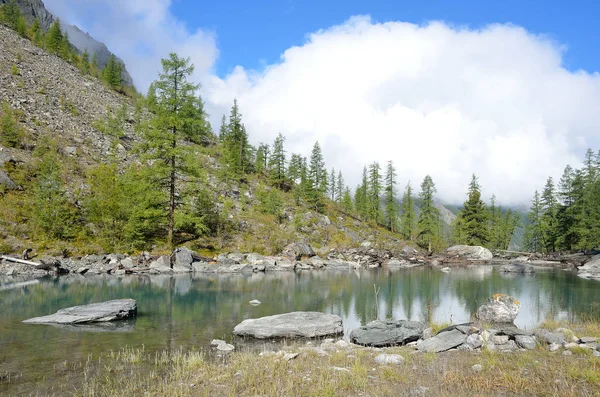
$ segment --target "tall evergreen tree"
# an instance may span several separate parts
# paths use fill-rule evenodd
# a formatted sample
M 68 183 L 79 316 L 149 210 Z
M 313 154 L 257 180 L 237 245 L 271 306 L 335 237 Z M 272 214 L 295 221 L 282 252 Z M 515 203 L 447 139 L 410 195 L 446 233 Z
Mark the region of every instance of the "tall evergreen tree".
M 495 195 L 493 194 L 490 200 L 490 204 L 488 208 L 488 222 L 489 240 L 488 247 L 494 249 L 500 249 L 501 231 L 502 219 L 502 215 L 501 208 L 497 204 L 497 200 Z
M 188 81 L 188 77 L 193 73 L 194 66 L 190 64 L 189 58 L 182 58 L 172 52 L 167 59 L 162 59 L 162 71 L 154 84 L 157 96 L 156 115 L 152 122 L 152 126 L 145 131 L 144 150 L 146 159 L 153 169 L 153 175 L 159 188 L 158 193 L 164 193 L 169 203 L 166 207 L 167 229 L 167 242 L 169 247 L 173 247 L 177 208 L 181 206 L 184 196 L 178 193 L 179 187 L 179 182 L 183 182 L 182 175 L 189 179 L 198 176 L 197 164 L 194 160 L 193 146 L 186 143 L 194 132 L 185 127 L 194 124 L 190 118 L 198 116 L 183 110 L 186 104 L 195 96 L 199 86 Z
M 337 200 L 336 199 L 336 175 L 334 167 L 333 169 L 332 167 L 331 172 L 328 181 L 328 193 L 330 198 L 332 202 Z
M 460 220 L 457 224 L 462 230 L 459 235 L 465 240 L 459 242 L 469 245 L 475 245 L 486 246 L 489 241 L 487 211 L 485 205 L 481 199 L 480 187 L 476 176 L 473 173 L 468 192 L 468 199 L 464 202 L 463 207 L 457 216 Z
M 257 173 L 265 173 L 268 168 L 268 161 L 270 149 L 268 144 L 260 143 L 258 147 L 256 152 L 255 163 L 254 167 Z
M 15 0 L 11 0 L 2 6 L 0 10 L 2 13 L 2 18 L 7 25 L 14 30 L 23 37 L 26 37 L 27 31 L 27 24 L 23 15 L 20 9 Z
M 558 227 L 557 240 L 557 245 L 560 249 L 567 250 L 573 250 L 577 243 L 578 239 L 578 234 L 576 222 L 577 218 L 577 198 L 581 181 L 578 171 L 574 170 L 570 165 L 567 165 L 559 182 L 559 190 L 558 194 L 561 204 L 558 209 L 557 214 Z
M 357 186 L 355 193 L 355 208 L 363 220 L 367 220 L 368 218 L 368 182 L 368 177 L 367 168 L 366 165 L 363 169 L 362 178 L 361 184 Z
M 439 209 L 434 206 L 434 195 L 436 191 L 435 185 L 431 177 L 428 174 L 424 179 L 421 185 L 421 191 L 419 195 L 421 201 L 420 206 L 420 211 L 417 223 L 417 241 L 422 247 L 426 247 L 430 252 L 435 246 L 440 244 L 440 214 Z
M 381 208 L 381 198 L 382 184 L 381 179 L 380 166 L 378 162 L 374 162 L 369 167 L 369 175 L 367 193 L 368 219 L 376 223 L 382 223 L 383 219 L 383 216 Z
M 397 192 L 396 184 L 397 184 L 396 178 L 397 176 L 395 168 L 392 161 L 388 161 L 386 168 L 384 193 L 385 219 L 386 225 L 392 233 L 398 231 L 397 222 L 399 206 L 396 200 Z
M 226 135 L 223 140 L 223 144 L 225 155 L 224 157 L 232 177 L 237 178 L 250 171 L 251 149 L 248 140 L 248 136 L 245 128 L 241 120 L 241 114 L 238 106 L 237 99 L 234 99 L 234 103 L 231 109 Z
M 293 153 L 291 156 L 288 167 L 287 177 L 294 183 L 299 184 L 302 172 L 303 164 L 303 158 L 300 154 Z
M 546 182 L 544 189 L 542 192 L 540 203 L 542 213 L 540 221 L 540 227 L 544 244 L 543 251 L 550 252 L 556 252 L 556 247 L 557 237 L 558 221 L 557 217 L 558 207 L 556 196 L 554 183 L 552 177 L 549 177 Z
M 35 18 L 35 19 L 30 29 L 31 33 L 31 39 L 37 46 L 41 46 L 43 43 L 43 33 L 41 29 L 39 18 Z
M 113 89 L 118 89 L 121 84 L 121 70 L 119 62 L 112 53 L 108 61 L 106 66 L 103 68 L 102 72 L 103 78 L 106 84 Z
M 46 49 L 50 52 L 55 54 L 59 54 L 64 42 L 64 38 L 61 27 L 60 20 L 57 19 L 55 22 L 53 22 L 45 36 L 46 42 Z
M 335 194 L 336 198 L 336 202 L 341 205 L 343 198 L 345 185 L 341 170 L 340 172 L 339 170 L 338 175 L 336 181 L 336 192 Z
M 89 74 L 90 72 L 90 63 L 89 54 L 87 50 L 88 49 L 85 49 L 81 57 L 81 63 L 80 68 L 84 74 Z
M 406 186 L 402 201 L 401 233 L 405 241 L 406 240 L 410 240 L 414 237 L 415 231 L 415 227 L 416 217 L 414 209 L 414 200 L 412 196 L 412 187 L 409 181 Z
M 285 164 L 286 160 L 284 146 L 285 137 L 280 133 L 279 133 L 274 142 L 272 152 L 269 158 L 269 163 L 268 163 L 270 175 L 272 183 L 280 189 L 284 188 L 286 184 L 286 168 Z
M 323 156 L 319 143 L 317 141 L 313 147 L 310 158 L 308 170 L 308 190 L 307 192 L 309 201 L 312 206 L 319 211 L 321 211 L 323 206 L 322 197 L 326 193 L 327 185 L 327 173 Z
M 353 212 L 354 208 L 353 207 L 353 201 L 351 193 L 349 188 L 347 186 L 344 190 L 341 202 L 342 208 L 344 212 L 349 213 Z
M 536 189 L 530 210 L 527 217 L 527 221 L 524 234 L 524 245 L 527 250 L 534 252 L 541 252 L 545 246 L 542 228 L 542 213 L 543 215 L 542 205 L 538 191 Z

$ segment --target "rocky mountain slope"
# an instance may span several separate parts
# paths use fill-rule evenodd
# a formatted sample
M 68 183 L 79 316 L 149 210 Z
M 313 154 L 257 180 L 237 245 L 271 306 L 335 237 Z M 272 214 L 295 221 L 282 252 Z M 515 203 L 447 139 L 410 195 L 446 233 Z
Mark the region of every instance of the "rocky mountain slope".
M 99 67 L 102 68 L 107 65 L 109 59 L 112 54 L 108 49 L 104 43 L 99 42 L 76 26 L 67 24 L 62 21 L 63 30 L 69 35 L 69 39 L 73 46 L 82 54 L 87 49 L 90 55 L 96 54 Z M 36 18 L 40 21 L 40 25 L 43 31 L 47 31 L 50 26 L 57 18 L 47 10 L 42 0 L 16 0 L 28 24 L 31 25 Z M 133 81 L 128 71 L 124 68 L 122 72 L 122 80 L 126 85 L 133 86 Z M 0 5 L 8 2 L 11 0 L 0 0 Z M 117 57 L 122 63 L 123 61 Z

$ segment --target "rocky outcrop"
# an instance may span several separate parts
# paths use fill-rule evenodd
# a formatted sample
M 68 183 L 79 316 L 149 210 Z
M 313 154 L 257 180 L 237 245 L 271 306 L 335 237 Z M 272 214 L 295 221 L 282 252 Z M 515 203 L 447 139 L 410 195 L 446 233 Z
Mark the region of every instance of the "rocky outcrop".
M 496 294 L 487 300 L 483 305 L 479 307 L 476 313 L 477 320 L 493 323 L 513 323 L 520 310 L 520 304 L 516 299 L 504 294 Z
M 253 319 L 245 320 L 234 328 L 233 333 L 238 336 L 247 336 L 259 339 L 278 338 L 313 338 L 341 334 L 343 330 L 341 317 L 335 315 L 316 312 L 294 312 L 276 315 Z
M 23 323 L 34 324 L 46 324 L 50 323 L 63 324 L 77 324 L 84 323 L 105 322 L 125 319 L 133 317 L 137 314 L 137 305 L 135 300 L 131 299 L 119 299 L 109 301 L 73 307 L 62 309 L 51 315 L 24 320 Z
M 374 321 L 352 331 L 350 335 L 350 342 L 365 346 L 379 347 L 388 346 L 404 345 L 410 342 L 417 341 L 422 335 L 426 327 L 424 323 L 414 321 L 401 320 L 397 321 Z
M 596 255 L 596 256 L 582 266 L 578 267 L 578 276 L 584 278 L 600 278 L 600 255 Z
M 492 260 L 493 256 L 492 252 L 486 248 L 479 246 L 458 245 L 448 248 L 446 251 L 446 255 L 451 258 L 457 258 L 465 260 L 482 261 Z

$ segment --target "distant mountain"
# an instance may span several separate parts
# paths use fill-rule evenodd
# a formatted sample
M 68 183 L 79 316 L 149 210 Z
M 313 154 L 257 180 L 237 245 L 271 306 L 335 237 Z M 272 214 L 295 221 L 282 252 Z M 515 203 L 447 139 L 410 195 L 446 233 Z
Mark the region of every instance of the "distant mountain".
M 64 23 L 69 21 L 62 21 L 61 25 L 64 31 L 68 34 L 70 42 L 81 54 L 87 49 L 91 57 L 96 54 L 99 67 L 102 68 L 107 64 L 109 59 L 112 54 L 108 49 L 105 44 L 96 40 L 87 33 L 78 28 L 77 26 Z M 28 24 L 31 25 L 36 18 L 40 21 L 40 25 L 43 31 L 47 31 L 51 25 L 57 18 L 46 9 L 42 0 L 16 0 Z M 125 85 L 133 86 L 133 81 L 128 71 L 124 68 L 122 74 L 122 79 Z M 0 5 L 8 2 L 11 0 L 0 0 Z M 125 65 L 123 61 L 117 57 L 117 59 Z

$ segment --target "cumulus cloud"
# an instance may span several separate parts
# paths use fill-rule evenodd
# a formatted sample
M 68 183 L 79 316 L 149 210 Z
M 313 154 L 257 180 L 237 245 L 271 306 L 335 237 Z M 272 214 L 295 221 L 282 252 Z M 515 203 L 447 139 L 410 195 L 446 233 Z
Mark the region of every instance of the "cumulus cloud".
M 234 97 L 238 98 L 245 123 L 253 142 L 272 142 L 280 131 L 286 136 L 286 150 L 308 156 L 314 142 L 318 140 L 324 150 L 327 165 L 343 172 L 347 182 L 353 187 L 358 183 L 363 165 L 378 161 L 383 166 L 388 159 L 395 163 L 402 186 L 409 181 L 417 188 L 424 176 L 429 173 L 436 183 L 440 200 L 453 203 L 462 203 L 472 172 L 478 175 L 486 198 L 494 192 L 502 204 L 527 204 L 534 189 L 541 189 L 547 176 L 559 178 L 566 163 L 578 166 L 586 147 L 600 148 L 600 76 L 583 71 L 570 72 L 561 65 L 564 48 L 558 43 L 511 25 L 492 25 L 476 30 L 435 22 L 421 25 L 399 22 L 374 23 L 368 16 L 352 17 L 344 23 L 309 34 L 304 44 L 290 48 L 283 53 L 279 62 L 257 71 L 238 66 L 227 76 L 221 77 L 209 72 L 217 55 L 214 36 L 203 31 L 191 33 L 168 12 L 169 0 L 151 2 L 133 1 L 111 6 L 117 19 L 103 28 L 89 30 L 125 59 L 136 81 L 146 85 L 156 74 L 154 69 L 147 80 L 147 59 L 129 51 L 141 40 L 153 56 L 162 56 L 173 49 L 191 57 L 201 71 L 197 75 L 203 86 L 202 92 L 216 130 L 221 114 L 227 113 Z M 197 59 L 198 49 L 212 49 Z M 91 0 L 85 3 L 114 4 L 107 1 Z M 123 43 L 122 36 L 131 34 Z

